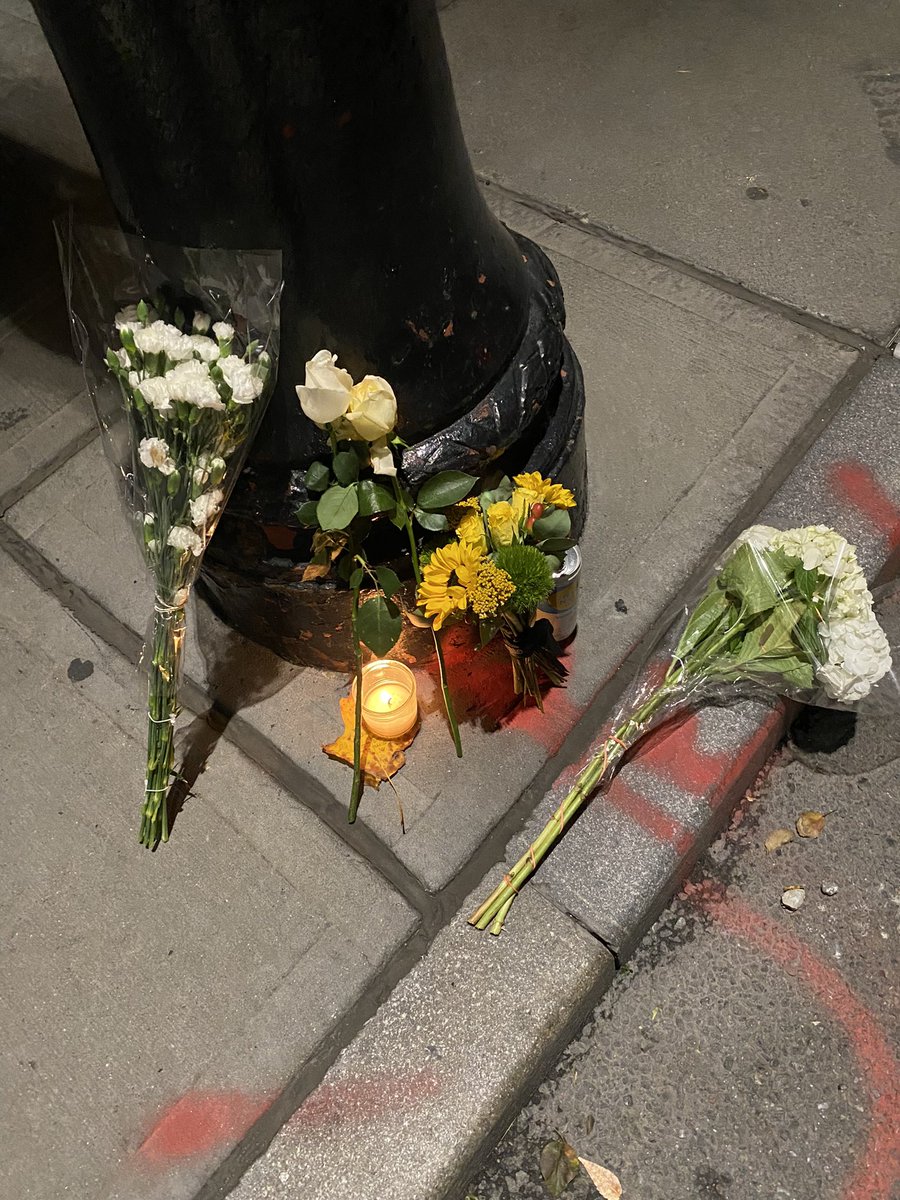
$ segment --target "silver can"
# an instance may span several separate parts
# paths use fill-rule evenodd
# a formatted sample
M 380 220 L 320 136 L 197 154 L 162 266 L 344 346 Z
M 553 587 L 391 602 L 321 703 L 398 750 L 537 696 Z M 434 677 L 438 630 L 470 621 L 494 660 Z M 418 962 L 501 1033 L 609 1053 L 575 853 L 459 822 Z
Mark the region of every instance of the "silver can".
M 553 575 L 554 589 L 545 602 L 537 610 L 536 619 L 545 618 L 550 622 L 557 641 L 564 642 L 572 636 L 576 629 L 578 617 L 578 603 L 580 575 L 582 567 L 582 556 L 579 546 L 575 545 L 567 551 L 559 571 Z

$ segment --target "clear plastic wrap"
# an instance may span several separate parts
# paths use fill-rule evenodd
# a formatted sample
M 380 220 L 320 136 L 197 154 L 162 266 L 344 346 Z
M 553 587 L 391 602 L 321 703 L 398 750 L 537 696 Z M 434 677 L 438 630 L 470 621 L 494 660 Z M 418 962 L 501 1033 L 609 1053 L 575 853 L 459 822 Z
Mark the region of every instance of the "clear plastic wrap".
M 602 747 L 584 769 L 544 830 L 469 922 L 498 934 L 515 896 L 590 797 L 609 784 L 622 759 L 648 733 L 686 708 L 705 704 L 727 704 L 743 698 L 783 696 L 808 704 L 854 711 L 897 713 L 900 709 L 900 683 L 891 648 L 900 646 L 900 586 L 896 581 L 870 593 L 852 546 L 839 534 L 821 525 L 784 531 L 756 525 L 743 533 L 722 557 L 698 591 L 671 616 L 636 680 L 621 699 Z
M 148 755 L 140 841 L 149 848 L 169 838 L 166 799 L 174 770 L 174 736 L 185 632 L 185 607 L 205 552 L 261 422 L 274 380 L 278 353 L 281 253 L 172 247 L 108 229 L 75 225 L 70 219 L 56 230 L 73 337 L 125 510 L 133 527 L 154 587 L 154 620 L 149 653 Z

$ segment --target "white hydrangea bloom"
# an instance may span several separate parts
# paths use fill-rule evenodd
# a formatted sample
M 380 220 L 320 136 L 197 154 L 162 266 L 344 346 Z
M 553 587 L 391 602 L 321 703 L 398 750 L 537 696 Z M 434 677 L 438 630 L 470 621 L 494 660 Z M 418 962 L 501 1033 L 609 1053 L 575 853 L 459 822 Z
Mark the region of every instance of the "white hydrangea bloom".
M 236 404 L 248 404 L 253 402 L 261 393 L 263 389 L 263 381 L 260 377 L 255 365 L 246 363 L 243 359 L 236 356 L 231 355 L 219 360 L 219 366 L 226 381 L 232 389 L 232 398 Z
M 172 399 L 204 408 L 210 408 L 222 411 L 225 407 L 220 397 L 214 381 L 210 377 L 207 365 L 195 359 L 178 364 L 165 375 Z
M 196 527 L 204 526 L 211 522 L 218 512 L 224 499 L 224 493 L 219 489 L 214 489 L 189 502 L 192 524 Z
M 211 317 L 207 313 L 198 310 L 194 314 L 192 322 L 192 331 L 196 334 L 205 334 L 209 331 L 211 324 Z
M 160 376 L 158 377 L 149 377 L 141 380 L 138 389 L 145 402 L 150 405 L 161 414 L 169 414 L 173 412 L 169 387 L 166 377 Z
M 801 560 L 806 570 L 817 570 L 831 578 L 856 566 L 855 551 L 843 536 L 825 526 L 820 525 L 780 531 L 773 540 L 773 544 L 791 556 Z
M 780 532 L 776 528 L 763 525 L 754 525 L 744 530 L 735 541 L 735 549 L 747 543 L 759 551 L 765 551 L 772 547 L 773 539 Z
M 204 543 L 200 536 L 192 528 L 185 526 L 174 526 L 170 531 L 167 538 L 167 545 L 181 551 L 188 551 L 198 558 L 202 554 Z
M 146 467 L 157 469 L 166 476 L 170 475 L 177 469 L 176 464 L 169 454 L 169 445 L 164 439 L 154 438 L 142 438 L 138 447 L 140 460 Z
M 234 334 L 234 329 L 232 325 L 226 322 L 217 322 L 212 325 L 213 332 L 219 341 L 223 342 L 227 342 L 231 340 Z
M 852 703 L 862 699 L 869 693 L 873 684 L 882 678 L 893 665 L 888 641 L 876 618 L 870 611 L 855 617 L 845 618 L 831 617 L 819 626 L 819 631 L 827 651 L 827 660 L 817 671 L 818 677 L 829 697 L 841 703 Z
M 208 337 L 198 333 L 194 333 L 187 338 L 193 349 L 193 355 L 202 361 L 207 363 L 219 358 L 219 347 L 217 342 Z

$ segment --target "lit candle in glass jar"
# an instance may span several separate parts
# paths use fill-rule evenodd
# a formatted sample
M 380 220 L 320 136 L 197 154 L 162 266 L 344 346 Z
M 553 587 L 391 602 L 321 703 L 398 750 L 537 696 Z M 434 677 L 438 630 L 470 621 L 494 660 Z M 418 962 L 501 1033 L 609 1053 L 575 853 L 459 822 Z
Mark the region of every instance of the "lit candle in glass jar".
M 362 720 L 368 731 L 377 737 L 388 739 L 400 737 L 409 731 L 417 722 L 418 712 L 415 678 L 410 669 L 403 664 L 394 660 L 385 659 L 372 662 L 362 668 Z

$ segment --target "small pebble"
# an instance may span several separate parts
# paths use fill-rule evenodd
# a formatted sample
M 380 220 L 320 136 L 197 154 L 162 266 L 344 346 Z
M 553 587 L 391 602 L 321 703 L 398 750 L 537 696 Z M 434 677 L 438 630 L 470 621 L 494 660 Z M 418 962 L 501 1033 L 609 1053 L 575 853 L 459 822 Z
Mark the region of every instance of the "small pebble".
M 823 895 L 830 897 L 836 895 L 839 889 L 837 884 L 833 882 L 823 882 L 820 889 Z
M 801 887 L 791 887 L 784 889 L 781 900 L 782 905 L 786 908 L 792 911 L 797 911 L 803 904 L 805 900 L 805 889 Z

